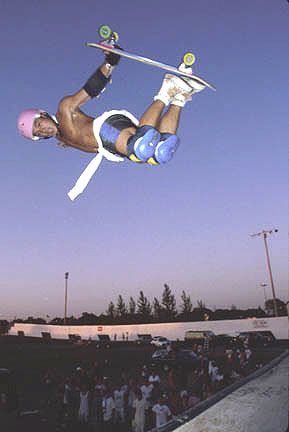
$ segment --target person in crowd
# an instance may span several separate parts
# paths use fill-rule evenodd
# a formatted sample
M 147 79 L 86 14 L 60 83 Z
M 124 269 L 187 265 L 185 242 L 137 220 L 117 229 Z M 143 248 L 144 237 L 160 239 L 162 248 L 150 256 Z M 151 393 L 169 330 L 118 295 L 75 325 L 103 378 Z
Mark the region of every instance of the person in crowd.
M 64 385 L 63 404 L 68 407 L 70 405 L 72 397 L 72 389 L 71 382 L 69 378 L 66 378 L 64 384 Z
M 102 373 L 101 363 L 100 365 L 99 361 L 95 360 L 93 363 L 91 369 L 90 367 L 89 376 L 92 377 L 100 377 Z
M 153 369 L 148 379 L 149 383 L 153 383 L 157 382 L 160 383 L 160 378 L 159 376 L 154 369 Z
M 125 419 L 125 393 L 126 393 L 120 382 L 113 392 L 113 396 L 115 407 L 115 415 L 114 419 L 115 423 L 124 423 Z
M 55 384 L 56 379 L 55 375 L 51 369 L 47 369 L 44 373 L 42 377 L 42 384 L 44 399 L 44 407 L 46 408 L 50 406 L 52 404 L 54 396 L 55 386 L 56 382 Z
M 161 395 L 162 389 L 162 388 L 159 381 L 155 381 L 154 383 L 153 381 L 153 388 L 151 394 L 151 400 L 152 404 L 155 404 L 159 399 Z
M 224 378 L 222 374 L 220 373 L 219 368 L 216 363 L 216 361 L 212 360 L 209 364 L 209 375 L 211 383 L 211 387 L 213 391 L 216 391 L 223 379 Z
M 134 410 L 133 405 L 134 401 L 136 398 L 136 393 L 138 389 L 136 382 L 136 378 L 130 377 L 128 380 L 127 398 L 126 405 L 126 419 L 128 424 L 132 424 Z
M 103 414 L 104 428 L 105 432 L 111 432 L 113 429 L 114 420 L 115 412 L 115 403 L 112 395 L 112 391 L 109 389 L 107 389 L 104 396 L 103 401 Z
M 249 362 L 251 358 L 252 354 L 252 352 L 250 348 L 248 346 L 245 350 L 245 353 L 247 362 Z
M 176 380 L 177 382 L 176 374 L 173 368 L 172 368 L 168 370 L 167 379 L 167 383 L 168 389 L 175 389 L 176 387 Z
M 150 402 L 151 395 L 153 388 L 153 384 L 149 382 L 148 378 L 145 378 L 144 377 L 142 386 L 140 388 L 144 397 L 147 401 L 148 402 Z
M 197 394 L 192 392 L 189 394 L 188 401 L 188 407 L 191 408 L 195 407 L 200 401 L 200 399 L 197 395 Z
M 171 413 L 170 409 L 166 403 L 167 403 L 167 397 L 164 393 L 159 400 L 157 404 L 155 404 L 152 408 L 152 410 L 155 416 L 155 427 L 158 428 L 163 425 L 167 423 L 172 417 L 172 413 Z
M 97 388 L 98 389 L 94 389 L 92 396 L 91 405 L 91 410 L 90 414 L 91 422 L 93 426 L 93 428 L 97 431 L 99 427 L 103 422 L 103 392 L 102 390 Z
M 103 393 L 106 389 L 106 385 L 102 376 L 97 376 L 95 377 L 94 378 L 94 389 L 97 390 L 98 390 Z
M 73 416 L 73 388 L 72 383 L 70 378 L 66 378 L 64 382 L 63 397 L 63 404 L 65 415 L 67 419 L 71 420 Z
M 134 431 L 135 432 L 144 432 L 145 428 L 146 418 L 147 402 L 141 390 L 137 388 L 136 393 L 136 398 L 134 399 L 132 407 L 133 407 L 133 420 L 132 424 Z
M 149 374 L 148 369 L 146 365 L 143 365 L 142 369 L 141 374 L 144 379 L 147 378 L 148 378 Z
M 186 411 L 189 407 L 189 403 L 188 402 L 189 398 L 188 391 L 186 390 L 182 390 L 180 393 L 180 404 L 181 412 L 182 412 Z
M 88 423 L 89 415 L 89 399 L 90 395 L 87 387 L 84 385 L 81 390 L 79 396 L 79 402 L 78 419 L 80 423 Z
M 167 401 L 168 401 L 170 408 L 171 411 L 173 415 L 178 415 L 181 411 L 181 399 L 179 391 L 176 389 L 171 389 L 169 392 Z

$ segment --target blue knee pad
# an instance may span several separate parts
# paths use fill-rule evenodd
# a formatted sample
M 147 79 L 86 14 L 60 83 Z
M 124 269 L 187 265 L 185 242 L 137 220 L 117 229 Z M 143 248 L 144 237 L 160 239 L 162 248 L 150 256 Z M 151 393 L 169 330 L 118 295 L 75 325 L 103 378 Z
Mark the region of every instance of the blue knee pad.
M 160 139 L 160 133 L 154 128 L 151 126 L 145 125 L 137 129 L 136 134 L 129 138 L 127 145 L 128 158 L 136 162 L 145 162 L 154 155 L 155 149 Z
M 154 156 L 155 161 L 159 164 L 163 164 L 169 162 L 172 158 L 179 145 L 179 138 L 174 134 L 168 133 L 164 133 L 162 134 L 161 135 L 160 140 L 158 144 L 155 149 Z

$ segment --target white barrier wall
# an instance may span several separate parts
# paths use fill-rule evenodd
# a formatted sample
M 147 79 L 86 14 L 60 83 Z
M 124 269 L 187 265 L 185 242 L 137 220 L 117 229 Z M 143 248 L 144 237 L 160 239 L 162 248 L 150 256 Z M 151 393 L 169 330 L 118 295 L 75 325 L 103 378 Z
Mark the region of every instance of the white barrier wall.
M 137 334 L 150 334 L 153 336 L 164 336 L 171 340 L 183 340 L 186 330 L 210 330 L 217 334 L 232 334 L 236 332 L 266 330 L 271 331 L 277 339 L 288 339 L 288 317 L 270 318 L 233 320 L 215 321 L 189 322 L 153 324 L 125 325 L 102 325 L 80 326 L 67 326 L 28 324 L 15 323 L 8 333 L 11 335 L 17 335 L 19 331 L 23 331 L 25 336 L 40 337 L 42 332 L 49 332 L 52 338 L 59 339 L 67 339 L 69 334 L 78 334 L 84 339 L 96 339 L 98 334 L 108 334 L 112 340 L 120 340 L 126 339 L 131 340 L 137 339 Z

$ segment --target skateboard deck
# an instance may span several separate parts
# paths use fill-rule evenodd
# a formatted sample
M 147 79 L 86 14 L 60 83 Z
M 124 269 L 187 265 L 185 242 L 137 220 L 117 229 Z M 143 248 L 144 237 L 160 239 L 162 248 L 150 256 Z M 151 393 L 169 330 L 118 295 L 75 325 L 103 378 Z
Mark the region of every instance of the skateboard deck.
M 105 42 L 98 43 L 86 43 L 86 46 L 101 49 L 101 50 L 114 53 L 126 58 L 143 63 L 162 69 L 177 75 L 181 77 L 186 77 L 191 79 L 203 85 L 204 85 L 212 90 L 216 90 L 215 86 L 211 84 L 207 81 L 200 77 L 192 74 L 180 71 L 177 67 L 173 66 L 154 60 L 122 50 L 118 49 L 111 45 Z

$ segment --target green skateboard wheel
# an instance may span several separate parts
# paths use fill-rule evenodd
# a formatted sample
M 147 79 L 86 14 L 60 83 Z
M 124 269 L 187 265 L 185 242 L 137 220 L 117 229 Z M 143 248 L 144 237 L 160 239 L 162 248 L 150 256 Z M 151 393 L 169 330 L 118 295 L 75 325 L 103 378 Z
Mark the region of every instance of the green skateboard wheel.
M 192 66 L 195 62 L 196 59 L 194 54 L 192 52 L 189 52 L 185 53 L 183 57 L 183 61 L 186 66 Z
M 98 32 L 101 38 L 105 39 L 106 40 L 110 38 L 112 34 L 112 31 L 109 26 L 105 25 L 103 25 L 99 27 Z

